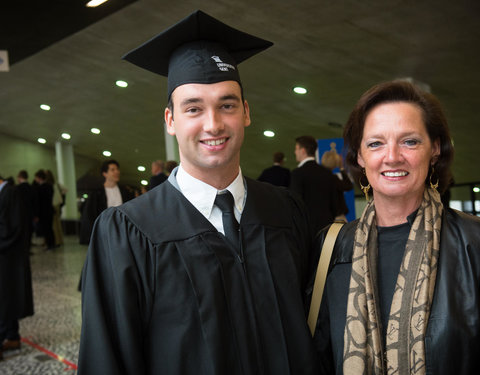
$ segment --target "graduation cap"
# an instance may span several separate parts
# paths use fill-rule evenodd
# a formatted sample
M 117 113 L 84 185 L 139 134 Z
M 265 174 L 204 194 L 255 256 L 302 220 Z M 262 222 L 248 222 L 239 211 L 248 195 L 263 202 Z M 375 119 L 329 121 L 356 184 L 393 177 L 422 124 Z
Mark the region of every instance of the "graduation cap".
M 273 43 L 240 31 L 229 26 L 201 11 L 197 10 L 177 23 L 125 55 L 123 59 L 152 72 L 168 77 L 168 98 L 175 88 L 183 84 L 192 83 L 210 84 L 230 80 L 236 81 L 241 85 L 237 64 L 273 45 Z

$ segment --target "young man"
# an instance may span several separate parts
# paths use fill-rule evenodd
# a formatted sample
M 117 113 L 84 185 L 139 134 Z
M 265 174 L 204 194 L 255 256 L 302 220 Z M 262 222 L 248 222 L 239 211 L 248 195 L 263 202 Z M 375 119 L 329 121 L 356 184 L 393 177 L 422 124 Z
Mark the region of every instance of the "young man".
M 315 373 L 315 357 L 306 323 L 303 301 L 303 291 L 307 277 L 310 236 L 304 214 L 296 200 L 285 190 L 244 178 L 239 167 L 240 150 L 246 127 L 250 125 L 249 105 L 244 99 L 236 65 L 244 59 L 268 47 L 271 43 L 238 31 L 201 12 L 197 11 L 128 55 L 126 59 L 155 72 L 168 75 L 169 104 L 165 116 L 168 132 L 177 137 L 181 163 L 159 187 L 120 207 L 106 210 L 100 217 L 94 231 L 83 275 L 82 331 L 78 374 L 311 374 Z
M 133 198 L 133 194 L 123 187 L 118 184 L 120 180 L 120 169 L 119 164 L 115 159 L 103 161 L 100 172 L 104 178 L 104 185 L 90 193 L 82 209 L 80 233 L 80 243 L 85 245 L 89 243 L 94 223 L 96 219 L 106 208 L 118 206 Z
M 291 176 L 290 189 L 295 192 L 302 198 L 308 209 L 311 225 L 312 233 L 315 234 L 324 227 L 333 222 L 336 216 L 337 210 L 336 184 L 332 172 L 327 168 L 317 163 L 315 159 L 315 154 L 317 147 L 317 142 L 313 136 L 301 136 L 296 138 L 295 151 L 296 161 L 299 162 L 298 167 L 292 171 Z

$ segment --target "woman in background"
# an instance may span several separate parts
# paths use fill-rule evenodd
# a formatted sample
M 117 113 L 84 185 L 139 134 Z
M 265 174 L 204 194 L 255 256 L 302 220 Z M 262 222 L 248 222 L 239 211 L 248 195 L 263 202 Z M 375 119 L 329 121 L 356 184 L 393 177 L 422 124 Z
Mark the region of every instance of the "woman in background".
M 344 131 L 344 138 L 347 151 L 346 164 L 349 171 L 358 181 L 367 198 L 373 195 L 360 219 L 344 225 L 337 239 L 332 258 L 314 338 L 324 374 L 472 374 L 478 372 L 478 359 L 480 352 L 480 219 L 443 206 L 439 194 L 449 185 L 451 178 L 450 166 L 453 158 L 453 148 L 446 120 L 439 103 L 433 96 L 408 83 L 394 81 L 377 85 L 363 94 L 350 115 Z M 319 239 L 319 250 L 325 234 L 325 230 Z

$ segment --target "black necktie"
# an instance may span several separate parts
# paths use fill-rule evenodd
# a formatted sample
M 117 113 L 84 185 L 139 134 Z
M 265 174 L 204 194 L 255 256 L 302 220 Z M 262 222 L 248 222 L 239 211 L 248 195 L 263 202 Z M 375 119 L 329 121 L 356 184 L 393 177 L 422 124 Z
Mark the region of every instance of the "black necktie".
M 226 237 L 237 250 L 239 246 L 239 231 L 238 233 L 239 225 L 234 214 L 234 199 L 231 193 L 227 190 L 226 192 L 217 195 L 214 203 L 219 207 L 222 212 L 222 216 L 224 231 Z

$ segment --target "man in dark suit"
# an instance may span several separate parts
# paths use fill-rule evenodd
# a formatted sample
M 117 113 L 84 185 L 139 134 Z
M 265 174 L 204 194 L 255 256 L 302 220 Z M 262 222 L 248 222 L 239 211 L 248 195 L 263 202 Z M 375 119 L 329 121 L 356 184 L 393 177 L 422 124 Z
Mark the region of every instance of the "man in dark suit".
M 109 207 L 115 207 L 120 205 L 133 198 L 133 194 L 124 187 L 118 184 L 120 177 L 120 172 L 119 163 L 115 160 L 106 160 L 102 165 L 100 171 L 105 180 L 103 185 L 90 193 L 82 208 L 80 231 L 80 244 L 89 244 L 91 234 L 95 220 L 100 214 L 104 210 Z
M 33 223 L 35 214 L 38 210 L 37 205 L 38 207 L 37 198 L 35 192 L 33 188 L 28 181 L 28 174 L 26 170 L 21 170 L 17 176 L 17 183 L 16 188 L 19 194 L 20 200 L 25 210 L 28 223 L 28 236 L 29 240 L 28 244 L 30 245 L 33 232 Z
M 53 250 L 55 246 L 55 242 L 53 230 L 53 215 L 54 211 L 53 206 L 53 188 L 51 184 L 47 183 L 45 170 L 38 170 L 35 174 L 35 180 L 37 184 L 36 192 L 37 192 L 38 211 L 37 234 L 44 237 L 47 250 Z
M 0 176 L 0 361 L 3 357 L 3 351 L 20 348 L 20 340 L 18 319 L 28 316 L 33 315 L 33 298 L 29 256 L 28 249 L 29 245 L 28 226 L 27 218 L 18 194 L 18 190 L 7 182 L 4 178 Z
M 315 152 L 317 148 L 317 141 L 311 136 L 301 136 L 296 139 L 295 152 L 296 159 L 299 163 L 297 168 L 292 171 L 291 176 L 290 189 L 300 195 L 307 207 L 309 213 L 312 232 L 314 235 L 321 229 L 333 221 L 336 215 L 336 194 L 334 177 L 331 171 L 327 168 L 317 163 L 315 159 Z
M 165 163 L 163 160 L 157 160 L 153 162 L 152 161 L 151 169 L 152 175 L 149 182 L 149 186 L 148 189 L 150 190 L 167 180 L 167 175 L 164 173 Z
M 284 152 L 275 152 L 273 156 L 274 165 L 270 167 L 265 169 L 258 178 L 257 180 L 270 183 L 277 186 L 281 186 L 288 187 L 290 183 L 290 169 L 283 167 L 284 159 Z

